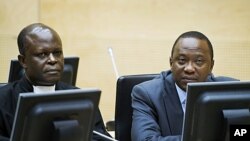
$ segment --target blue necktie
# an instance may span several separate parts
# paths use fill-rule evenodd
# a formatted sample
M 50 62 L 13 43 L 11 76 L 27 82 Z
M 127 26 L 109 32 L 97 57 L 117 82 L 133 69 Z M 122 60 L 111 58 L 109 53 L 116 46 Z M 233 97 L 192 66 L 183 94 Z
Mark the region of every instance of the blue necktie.
M 186 99 L 184 99 L 182 103 L 182 107 L 185 114 L 186 103 Z

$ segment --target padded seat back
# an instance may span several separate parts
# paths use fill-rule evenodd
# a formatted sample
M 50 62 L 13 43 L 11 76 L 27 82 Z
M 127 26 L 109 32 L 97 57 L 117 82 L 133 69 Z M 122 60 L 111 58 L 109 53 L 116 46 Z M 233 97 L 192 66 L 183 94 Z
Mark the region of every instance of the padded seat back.
M 131 141 L 131 135 L 132 115 L 131 97 L 131 93 L 134 86 L 145 81 L 150 80 L 159 75 L 160 74 L 142 74 L 138 75 L 128 75 L 119 77 L 117 81 L 116 96 L 115 115 L 115 138 L 120 141 Z

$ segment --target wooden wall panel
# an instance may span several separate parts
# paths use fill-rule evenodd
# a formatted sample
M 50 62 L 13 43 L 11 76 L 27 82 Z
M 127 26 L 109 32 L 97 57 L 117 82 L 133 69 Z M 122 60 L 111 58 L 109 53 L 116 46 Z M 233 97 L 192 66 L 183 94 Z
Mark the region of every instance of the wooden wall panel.
M 39 4 L 38 0 L 26 0 L 22 1 L 18 0 L 0 0 L 0 58 L 1 62 L 0 71 L 0 82 L 6 82 L 8 81 L 8 77 L 10 61 L 12 59 L 17 59 L 18 52 L 17 41 L 17 36 L 22 28 L 27 25 L 34 22 L 38 22 L 39 16 Z
M 169 57 L 171 49 L 175 39 L 183 32 L 191 30 L 197 30 L 206 34 L 214 45 L 215 61 L 214 71 L 215 75 L 225 75 L 235 77 L 244 80 L 250 80 L 250 66 L 248 62 L 250 59 L 250 12 L 249 10 L 250 0 L 244 0 L 239 1 L 233 0 L 206 0 L 202 1 L 196 0 L 187 1 L 183 0 L 127 0 L 125 1 L 111 0 L 40 0 L 38 5 L 39 15 L 30 12 L 26 13 L 25 15 L 31 14 L 34 18 L 56 29 L 61 36 L 63 41 L 64 51 L 65 56 L 69 56 L 76 55 L 81 57 L 77 84 L 80 87 L 98 87 L 102 89 L 102 96 L 100 106 L 105 121 L 113 119 L 114 115 L 116 79 L 108 52 L 108 48 L 112 47 L 119 74 L 120 75 L 146 73 L 158 73 L 163 70 L 169 69 Z M 18 22 L 23 24 L 17 24 L 16 20 L 10 21 L 13 28 L 20 28 L 30 20 L 19 18 Z M 26 2 L 19 3 L 20 7 L 29 7 L 30 3 Z M 13 20 L 13 15 L 10 11 L 9 15 Z M 4 29 L 4 25 L 0 24 L 0 29 Z M 15 40 L 8 37 L 6 40 Z M 4 0 L 5 4 L 10 2 Z M 6 5 L 6 7 L 11 7 L 11 5 Z M 16 34 L 9 32 L 14 36 Z M 8 58 L 6 56 L 1 58 Z

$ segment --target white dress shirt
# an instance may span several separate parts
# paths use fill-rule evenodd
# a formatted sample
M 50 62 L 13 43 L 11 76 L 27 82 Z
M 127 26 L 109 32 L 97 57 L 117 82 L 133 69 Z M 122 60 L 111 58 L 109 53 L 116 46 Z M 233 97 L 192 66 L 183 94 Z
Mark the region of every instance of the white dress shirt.
M 177 84 L 175 84 L 177 91 L 180 101 L 180 102 L 182 105 L 183 112 L 185 113 L 186 103 L 186 99 L 187 95 L 185 91 L 183 91 L 180 87 L 179 88 Z

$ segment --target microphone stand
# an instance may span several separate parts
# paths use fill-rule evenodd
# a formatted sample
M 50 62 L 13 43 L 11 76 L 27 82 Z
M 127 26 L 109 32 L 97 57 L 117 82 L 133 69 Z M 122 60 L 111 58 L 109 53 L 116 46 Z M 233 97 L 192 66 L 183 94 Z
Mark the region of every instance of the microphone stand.
M 117 140 L 112 138 L 101 133 L 94 130 L 93 129 L 93 133 L 98 135 L 108 140 L 113 141 L 119 141 Z

